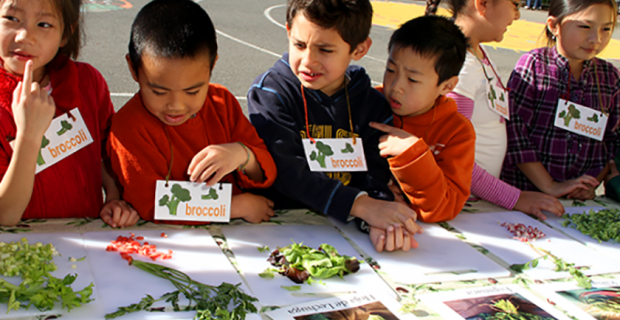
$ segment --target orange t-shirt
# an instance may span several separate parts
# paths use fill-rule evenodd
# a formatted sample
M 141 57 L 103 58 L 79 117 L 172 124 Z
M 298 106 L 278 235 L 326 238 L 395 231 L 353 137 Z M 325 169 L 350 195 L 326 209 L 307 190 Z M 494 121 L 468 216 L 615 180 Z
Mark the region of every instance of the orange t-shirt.
M 153 221 L 154 215 L 156 181 L 165 179 L 171 164 L 170 143 L 173 149 L 173 160 L 170 180 L 189 181 L 187 170 L 193 157 L 200 151 L 209 145 L 236 142 L 242 142 L 253 152 L 265 175 L 265 180 L 261 183 L 253 181 L 244 175 L 233 172 L 225 176 L 221 181 L 233 183 L 233 195 L 241 193 L 241 189 L 269 187 L 275 180 L 277 172 L 275 164 L 264 143 L 243 113 L 237 99 L 224 87 L 217 84 L 210 84 L 208 94 L 203 107 L 195 116 L 179 126 L 169 126 L 164 124 L 144 107 L 139 92 L 113 117 L 107 150 L 111 160 L 113 170 L 117 174 L 123 189 L 123 199 L 132 204 L 143 220 Z M 180 222 L 184 224 L 197 224 L 197 222 Z
M 453 99 L 440 96 L 437 100 L 434 108 L 421 115 L 409 117 L 394 116 L 394 126 L 414 135 L 420 139 L 400 155 L 389 159 L 392 172 L 410 201 L 412 207 L 418 214 L 419 219 L 425 222 L 439 222 L 454 219 L 463 207 L 470 194 L 471 180 L 475 157 L 475 131 L 470 121 L 457 112 L 457 106 Z

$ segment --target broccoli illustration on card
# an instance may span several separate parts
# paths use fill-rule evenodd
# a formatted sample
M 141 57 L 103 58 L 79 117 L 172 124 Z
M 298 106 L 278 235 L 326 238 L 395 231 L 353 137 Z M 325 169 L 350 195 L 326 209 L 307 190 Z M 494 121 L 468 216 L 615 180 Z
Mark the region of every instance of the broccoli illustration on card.
M 173 184 L 171 189 L 172 197 L 166 194 L 159 201 L 159 206 L 167 206 L 169 210 L 170 215 L 177 215 L 178 206 L 180 202 L 187 202 L 191 200 L 191 195 L 189 190 L 183 188 L 178 184 Z
M 211 188 L 209 191 L 209 193 L 205 195 L 202 195 L 201 198 L 203 200 L 217 200 L 219 197 L 215 188 Z
M 61 122 L 61 128 L 57 133 L 58 136 L 60 136 L 62 135 L 73 128 L 73 125 L 68 122 L 69 121 L 64 120 L 62 121 Z
M 592 116 L 587 118 L 587 120 L 591 121 L 592 122 L 597 123 L 599 122 L 599 118 L 597 114 L 595 112 Z
M 559 115 L 559 117 L 564 119 L 564 123 L 567 128 L 570 124 L 570 122 L 573 118 L 576 119 L 580 119 L 580 111 L 576 108 L 574 104 L 570 104 L 568 108 L 568 112 L 567 110 L 563 110 Z
M 495 100 L 497 99 L 497 95 L 493 85 L 490 85 L 489 88 L 490 89 L 488 94 L 488 98 L 491 102 L 491 105 L 494 110 L 495 108 Z
M 49 145 L 50 141 L 44 136 L 43 136 L 40 150 L 39 151 L 37 161 L 37 165 L 39 165 L 40 166 L 45 164 L 45 160 L 43 158 L 41 153 L 42 149 Z
M 321 141 L 317 141 L 315 145 L 316 145 L 317 150 L 312 151 L 310 155 L 310 159 L 313 161 L 317 161 L 320 165 L 322 168 L 326 168 L 325 159 L 326 156 L 330 156 L 334 154 L 330 146 L 325 144 Z M 317 155 L 317 151 L 318 149 L 318 153 Z
M 351 144 L 347 143 L 346 144 L 344 149 L 341 149 L 341 151 L 343 154 L 348 153 L 353 153 L 354 151 L 354 149 Z

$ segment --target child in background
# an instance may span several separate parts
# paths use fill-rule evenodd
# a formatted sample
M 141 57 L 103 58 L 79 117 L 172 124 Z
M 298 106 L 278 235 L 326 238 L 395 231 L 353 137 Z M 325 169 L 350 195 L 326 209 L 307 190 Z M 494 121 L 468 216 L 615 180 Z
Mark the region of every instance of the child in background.
M 140 90 L 113 118 L 108 148 L 114 171 L 118 174 L 125 199 L 134 206 L 143 219 L 153 221 L 154 215 L 156 181 L 165 179 L 190 181 L 212 185 L 220 181 L 232 183 L 231 217 L 244 219 L 254 223 L 266 221 L 274 214 L 271 200 L 245 192 L 241 189 L 269 187 L 277 177 L 275 165 L 265 145 L 243 113 L 236 98 L 224 86 L 209 83 L 217 57 L 217 46 L 215 29 L 207 13 L 195 2 L 188 0 L 155 0 L 143 7 L 133 22 L 127 62 L 134 80 L 139 83 Z
M 519 17 L 519 2 L 515 0 L 447 0 L 448 7 L 452 13 L 455 24 L 459 26 L 469 41 L 469 47 L 464 65 L 459 75 L 459 81 L 454 91 L 447 95 L 456 101 L 459 112 L 472 121 L 476 134 L 475 163 L 472 175 L 471 194 L 509 210 L 518 210 L 544 219 L 543 209 L 559 215 L 564 212 L 563 206 L 557 199 L 539 192 L 523 191 L 500 180 L 500 175 L 507 147 L 506 122 L 502 116 L 495 112 L 488 97 L 490 93 L 490 84 L 501 90 L 503 85 L 494 65 L 481 45 L 482 43 L 502 40 L 508 26 Z M 440 1 L 432 0 L 427 8 L 427 14 L 435 14 Z M 514 108 L 512 103 L 507 108 Z
M 613 65 L 596 57 L 609 43 L 617 18 L 617 9 L 615 0 L 551 0 L 545 33 L 550 46 L 533 50 L 521 57 L 512 73 L 508 84 L 510 88 L 511 120 L 508 124 L 508 153 L 501 179 L 523 190 L 539 190 L 555 197 L 567 196 L 579 200 L 594 199 L 595 189 L 608 173 L 608 163 L 619 151 L 620 137 L 615 127 L 620 117 L 620 73 Z M 609 117 L 605 128 L 601 127 L 602 141 L 569 131 L 561 124 L 589 123 L 596 126 L 588 117 L 593 111 L 602 125 L 604 113 Z M 555 113 L 564 105 L 563 101 L 568 101 L 579 114 L 571 114 L 572 119 Z M 559 119 L 561 128 L 555 125 Z
M 371 121 L 391 122 L 391 112 L 385 100 L 380 93 L 371 87 L 369 78 L 364 69 L 358 66 L 349 66 L 351 61 L 361 59 L 368 51 L 372 42 L 369 36 L 372 19 L 372 6 L 368 0 L 290 0 L 287 6 L 287 30 L 290 50 L 265 73 L 257 77 L 248 93 L 248 107 L 251 120 L 268 147 L 278 167 L 278 176 L 269 196 L 281 208 L 311 208 L 342 221 L 357 217 L 373 226 L 394 231 L 402 237 L 404 233 L 414 234 L 421 229 L 415 224 L 416 213 L 405 204 L 393 201 L 393 195 L 388 186 L 391 176 L 387 162 L 379 154 L 378 145 L 381 132 L 368 126 Z M 311 171 L 304 150 L 302 138 L 349 138 L 361 137 L 368 170 L 364 172 L 325 172 Z M 407 235 L 407 247 L 395 246 L 406 249 L 416 245 L 412 236 Z
M 461 210 L 468 197 L 474 163 L 475 133 L 471 122 L 457 112 L 457 106 L 453 99 L 445 97 L 459 83 L 458 75 L 465 59 L 467 44 L 466 38 L 456 25 L 444 17 L 434 16 L 425 16 L 408 21 L 395 31 L 389 42 L 389 56 L 383 82 L 383 91 L 394 112 L 394 127 L 374 122 L 370 126 L 388 133 L 380 139 L 379 147 L 382 156 L 389 157 L 391 170 L 420 219 L 425 222 L 438 222 L 452 220 Z
M 122 214 L 130 220 L 137 220 L 136 211 L 119 199 L 119 193 L 114 181 L 102 159 L 102 147 L 105 143 L 111 118 L 114 112 L 106 82 L 100 73 L 90 65 L 72 60 L 78 57 L 81 42 L 80 1 L 0 0 L 0 38 L 1 42 L 0 59 L 0 225 L 16 225 L 21 218 L 55 218 L 96 217 L 100 214 Z M 82 149 L 36 174 L 37 160 L 45 134 L 53 118 L 66 114 L 77 107 L 93 141 Z M 102 185 L 107 196 L 104 202 L 102 195 Z

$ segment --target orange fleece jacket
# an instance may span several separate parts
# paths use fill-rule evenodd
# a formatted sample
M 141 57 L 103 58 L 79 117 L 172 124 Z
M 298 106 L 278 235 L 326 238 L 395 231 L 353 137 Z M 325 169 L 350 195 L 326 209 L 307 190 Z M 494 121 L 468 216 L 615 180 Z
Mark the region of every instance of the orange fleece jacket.
M 471 179 L 475 156 L 475 131 L 470 121 L 457 112 L 457 106 L 453 99 L 440 96 L 437 100 L 434 108 L 421 115 L 408 117 L 400 117 L 395 115 L 394 126 L 414 135 L 420 139 L 400 155 L 389 159 L 390 166 L 393 173 L 410 202 L 412 208 L 417 212 L 419 219 L 425 222 L 440 222 L 454 219 L 463 207 L 470 194 Z
M 240 141 L 252 150 L 265 175 L 265 181 L 259 184 L 241 173 L 231 172 L 220 181 L 233 183 L 233 195 L 241 193 L 241 188 L 266 188 L 274 183 L 277 172 L 275 164 L 263 141 L 258 135 L 255 129 L 243 113 L 237 100 L 225 87 L 217 84 L 209 84 L 208 94 L 203 107 L 195 116 L 179 126 L 169 126 L 164 124 L 144 107 L 139 92 L 113 117 L 107 149 L 111 159 L 113 170 L 117 175 L 123 188 L 123 198 L 134 206 L 143 220 L 154 221 L 155 190 L 156 180 L 164 180 L 168 172 L 171 158 L 170 146 L 166 134 L 167 130 L 173 149 L 173 160 L 171 180 L 189 181 L 187 169 L 192 159 L 199 151 L 212 144 L 220 144 Z M 201 224 L 198 222 L 182 222 L 182 224 Z M 169 221 L 156 222 L 175 223 Z

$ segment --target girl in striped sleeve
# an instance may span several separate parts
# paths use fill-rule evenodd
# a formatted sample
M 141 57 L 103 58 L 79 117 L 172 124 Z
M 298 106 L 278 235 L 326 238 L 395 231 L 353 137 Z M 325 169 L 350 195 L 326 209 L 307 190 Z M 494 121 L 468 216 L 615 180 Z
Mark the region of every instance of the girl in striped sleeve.
M 518 0 L 446 0 L 454 21 L 469 39 L 469 46 L 464 66 L 459 75 L 459 82 L 453 92 L 447 95 L 456 101 L 460 113 L 472 121 L 476 134 L 475 164 L 472 175 L 471 194 L 509 210 L 515 209 L 544 219 L 543 209 L 559 215 L 565 212 L 562 204 L 555 198 L 540 192 L 522 191 L 500 180 L 499 178 L 506 151 L 507 142 L 506 133 L 506 120 L 509 116 L 509 111 L 512 106 L 507 103 L 506 91 L 494 65 L 481 45 L 486 42 L 501 41 L 509 25 L 520 17 Z M 429 0 L 426 14 L 433 14 L 436 10 L 439 0 Z

